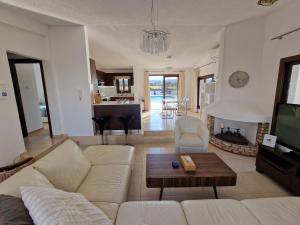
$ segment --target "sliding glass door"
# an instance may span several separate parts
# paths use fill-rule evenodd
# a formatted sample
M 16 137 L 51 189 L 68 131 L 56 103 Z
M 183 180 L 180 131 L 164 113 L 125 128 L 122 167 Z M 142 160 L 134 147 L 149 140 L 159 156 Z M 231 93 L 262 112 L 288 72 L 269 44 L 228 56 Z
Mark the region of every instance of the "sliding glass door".
M 151 106 L 151 110 L 161 110 L 162 108 L 162 102 L 163 100 L 170 101 L 176 101 L 178 97 L 178 79 L 179 79 L 178 75 L 151 75 L 150 77 L 149 75 L 150 96 Z
M 168 101 L 172 100 L 176 101 L 178 97 L 178 76 L 164 76 L 164 99 Z

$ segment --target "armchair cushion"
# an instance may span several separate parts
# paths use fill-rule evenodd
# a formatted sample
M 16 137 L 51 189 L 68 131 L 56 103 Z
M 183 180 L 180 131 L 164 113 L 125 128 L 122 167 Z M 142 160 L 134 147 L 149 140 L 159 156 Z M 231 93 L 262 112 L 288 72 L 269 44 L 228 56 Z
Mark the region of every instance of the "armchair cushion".
M 187 146 L 194 147 L 201 146 L 203 145 L 203 141 L 202 140 L 197 134 L 191 133 L 183 133 L 180 138 L 179 141 L 179 145 L 182 146 Z
M 200 152 L 204 152 L 208 150 L 209 134 L 209 132 L 205 124 L 199 119 L 194 117 L 189 116 L 185 116 L 178 119 L 177 119 L 175 127 L 175 143 L 177 152 L 183 153 L 186 152 L 194 152 L 192 153 Z

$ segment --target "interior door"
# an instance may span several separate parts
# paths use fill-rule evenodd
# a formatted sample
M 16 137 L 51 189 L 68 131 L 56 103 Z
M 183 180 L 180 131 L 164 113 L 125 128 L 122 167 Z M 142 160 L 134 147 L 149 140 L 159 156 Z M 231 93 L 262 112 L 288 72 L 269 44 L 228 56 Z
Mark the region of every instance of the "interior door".
M 44 96 L 45 100 L 45 108 L 47 117 L 47 121 L 49 125 L 49 132 L 51 139 L 53 136 L 52 129 L 51 120 L 48 103 L 47 92 L 44 74 L 43 66 L 42 61 L 33 59 L 9 59 L 9 62 L 12 79 L 14 88 L 15 96 L 18 109 L 19 117 L 20 120 L 23 137 L 27 137 L 28 135 L 28 129 L 26 124 L 26 120 L 24 110 L 22 99 L 19 82 L 18 79 L 16 67 L 17 64 L 39 64 L 39 68 L 40 70 Z
M 198 77 L 197 82 L 197 109 L 198 109 L 202 110 L 208 103 L 213 101 L 212 96 L 213 94 L 214 96 L 214 84 L 215 86 L 214 78 L 214 74 L 212 74 L 210 75 Z M 211 99 L 208 99 L 209 98 Z

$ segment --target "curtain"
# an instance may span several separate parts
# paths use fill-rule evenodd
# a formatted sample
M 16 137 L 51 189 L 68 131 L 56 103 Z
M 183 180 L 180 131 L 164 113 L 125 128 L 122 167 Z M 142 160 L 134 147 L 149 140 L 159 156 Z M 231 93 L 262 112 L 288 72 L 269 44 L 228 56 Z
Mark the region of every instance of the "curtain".
M 179 75 L 178 90 L 178 99 L 181 100 L 185 97 L 185 72 L 180 72 Z
M 193 69 L 192 74 L 191 91 L 191 109 L 193 112 L 197 112 L 197 81 L 200 71 L 199 69 Z
M 144 96 L 146 97 L 144 99 L 145 103 L 144 101 L 145 107 L 145 111 L 149 111 L 151 110 L 150 97 L 150 93 L 149 78 L 149 73 L 147 72 L 144 73 L 144 78 L 145 92 Z

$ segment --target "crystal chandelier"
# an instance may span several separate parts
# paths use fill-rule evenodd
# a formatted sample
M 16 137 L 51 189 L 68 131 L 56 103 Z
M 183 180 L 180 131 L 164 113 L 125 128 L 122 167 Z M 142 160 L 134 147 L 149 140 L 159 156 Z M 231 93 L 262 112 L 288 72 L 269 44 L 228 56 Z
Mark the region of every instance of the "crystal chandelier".
M 151 19 L 150 19 L 153 30 L 144 30 L 142 31 L 140 48 L 144 52 L 149 53 L 153 55 L 157 55 L 168 50 L 169 45 L 170 41 L 170 34 L 162 30 L 156 29 L 157 25 L 155 23 L 154 8 L 154 4 L 153 0 L 152 0 L 151 9 Z M 158 7 L 157 9 L 157 14 L 158 16 Z M 157 16 L 156 18 L 157 21 Z

